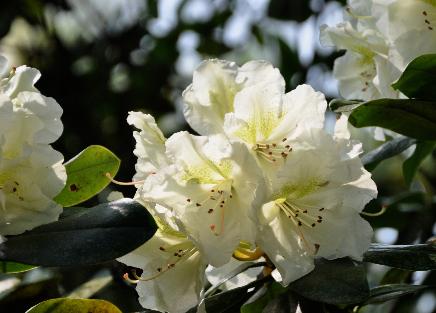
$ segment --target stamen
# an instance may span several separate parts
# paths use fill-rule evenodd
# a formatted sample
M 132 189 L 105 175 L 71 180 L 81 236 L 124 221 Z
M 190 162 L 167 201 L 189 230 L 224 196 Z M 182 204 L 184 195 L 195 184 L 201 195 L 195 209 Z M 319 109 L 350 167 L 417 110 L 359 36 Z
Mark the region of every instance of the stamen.
M 116 180 L 112 176 L 108 171 L 105 175 L 111 182 L 118 185 L 127 186 L 139 184 L 141 184 L 145 182 L 145 180 L 136 181 L 128 182 L 123 182 Z
M 380 216 L 386 212 L 387 208 L 386 204 L 385 206 L 384 204 L 379 212 L 371 213 L 365 212 L 361 212 L 361 214 L 367 216 L 371 217 L 375 217 Z

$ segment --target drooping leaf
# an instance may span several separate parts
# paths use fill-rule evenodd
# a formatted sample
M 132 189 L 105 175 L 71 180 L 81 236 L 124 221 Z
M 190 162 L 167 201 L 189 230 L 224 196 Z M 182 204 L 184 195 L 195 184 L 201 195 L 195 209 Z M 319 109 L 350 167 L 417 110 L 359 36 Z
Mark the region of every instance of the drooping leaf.
M 358 128 L 370 126 L 377 126 L 389 129 L 403 135 L 423 140 L 436 140 L 436 102 L 406 99 L 379 99 L 363 103 L 354 110 L 349 117 L 349 122 L 354 126 Z
M 364 255 L 363 261 L 373 263 L 409 270 L 418 271 L 432 270 L 436 269 L 436 247 L 431 244 L 403 245 L 390 245 L 372 244 L 368 251 Z
M 215 295 L 209 297 L 205 299 L 206 312 L 211 313 L 228 313 L 232 312 L 239 311 L 239 307 L 252 295 L 257 291 L 256 288 L 258 288 L 271 279 L 271 277 L 267 276 L 269 277 L 262 278 L 243 286 L 219 293 Z M 192 312 L 196 312 L 196 310 L 192 310 Z M 256 290 L 250 290 L 254 288 Z
M 56 222 L 40 226 L 32 230 L 16 236 L 9 236 L 7 241 L 0 245 L 0 250 L 4 253 L 0 256 L 1 260 L 13 261 L 46 266 L 77 266 L 98 263 L 113 260 L 124 255 L 138 247 L 152 237 L 157 227 L 152 217 L 142 205 L 130 199 L 123 199 L 113 202 L 101 204 L 88 209 L 79 209 L 73 213 L 69 212 L 68 216 Z M 70 211 L 77 210 L 71 207 Z
M 281 312 L 292 313 L 297 310 L 298 302 L 289 291 L 289 290 L 276 282 L 274 282 L 269 285 L 265 285 L 254 294 L 241 308 L 241 313 L 266 313 Z
M 25 312 L 28 313 L 92 313 L 123 313 L 117 307 L 109 302 L 104 300 L 88 299 L 78 299 L 60 298 L 55 299 L 51 299 L 40 303 Z
M 429 288 L 429 286 L 420 285 L 398 284 L 387 284 L 389 285 L 384 285 L 376 287 L 371 289 L 369 298 L 363 303 L 364 305 L 369 304 L 376 303 L 380 303 L 394 299 L 406 295 Z
M 205 293 L 205 297 L 206 297 L 213 294 L 213 293 L 219 289 L 219 287 L 229 280 L 241 273 L 251 268 L 260 267 L 264 266 L 267 263 L 263 262 L 244 262 L 237 267 L 233 270 L 228 273 L 214 285 L 209 288 Z
M 356 264 L 351 260 L 347 258 L 341 258 L 343 259 L 329 260 L 320 259 L 315 261 L 315 269 L 310 273 L 289 285 L 289 288 L 296 293 L 308 299 L 330 304 L 351 304 L 358 303 L 365 300 L 369 295 L 369 289 L 364 268 L 362 264 Z
M 28 271 L 35 268 L 35 266 L 33 265 L 24 264 L 15 262 L 10 262 L 0 261 L 0 273 L 18 273 Z
M 406 160 L 403 164 L 403 175 L 407 185 L 411 183 L 415 174 L 423 160 L 432 152 L 435 146 L 436 142 L 432 141 L 421 141 L 416 144 L 416 148 L 414 152 L 411 157 Z
M 393 88 L 399 90 L 404 94 L 410 98 L 415 98 L 427 100 L 432 100 L 436 99 L 436 90 L 435 86 L 436 76 L 436 54 L 429 54 L 425 55 L 422 55 L 410 62 L 401 76 L 398 81 L 391 85 Z
M 362 162 L 365 167 L 368 171 L 372 171 L 382 161 L 397 155 L 416 143 L 416 139 L 400 136 L 402 137 L 395 138 L 381 145 L 377 148 L 365 154 L 362 158 Z
M 110 173 L 113 178 L 116 174 L 120 165 L 120 159 L 109 150 L 104 147 L 96 145 L 92 145 L 85 149 L 72 159 L 65 164 L 67 175 L 67 180 L 65 188 L 53 199 L 58 203 L 65 207 L 72 206 L 87 200 L 100 192 L 110 183 L 110 179 L 106 177 L 106 173 Z

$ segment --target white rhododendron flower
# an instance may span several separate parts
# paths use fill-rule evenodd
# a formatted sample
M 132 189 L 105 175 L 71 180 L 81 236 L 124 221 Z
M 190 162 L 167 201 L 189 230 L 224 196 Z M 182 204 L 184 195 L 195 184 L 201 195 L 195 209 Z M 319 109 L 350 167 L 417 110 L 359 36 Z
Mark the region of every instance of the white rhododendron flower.
M 10 68 L 8 62 L 6 58 L 0 55 L 0 93 L 6 95 L 11 98 L 15 98 L 19 92 L 25 91 L 38 92 L 34 85 L 39 79 L 41 76 L 40 72 L 37 69 L 28 67 L 24 65 L 20 66 L 16 68 Z
M 4 157 L 4 150 L 0 147 L 0 234 L 7 235 L 15 235 L 31 229 L 37 226 L 55 221 L 59 216 L 63 208 L 52 200 L 64 187 L 66 180 L 65 168 L 62 166 L 63 158 L 62 154 L 54 150 L 48 145 L 40 145 L 36 147 L 25 147 L 21 155 L 12 158 Z
M 255 226 L 248 217 L 251 207 L 256 206 L 265 193 L 265 185 L 261 171 L 245 145 L 241 143 L 231 143 L 222 135 L 215 135 L 210 137 L 190 135 L 186 132 L 179 132 L 170 137 L 166 142 L 167 155 L 174 165 L 146 180 L 142 191 L 141 198 L 171 208 L 182 222 L 202 253 L 211 265 L 220 266 L 228 262 L 233 252 L 242 240 L 254 244 L 255 234 Z
M 436 2 L 424 0 L 392 0 L 388 1 L 370 0 L 350 0 L 347 8 L 345 17 L 346 21 L 333 27 L 322 26 L 320 39 L 322 44 L 346 50 L 345 55 L 337 59 L 334 66 L 334 76 L 339 80 L 339 91 L 342 96 L 349 99 L 371 100 L 385 97 L 392 98 L 399 98 L 404 96 L 399 92 L 394 90 L 391 86 L 399 77 L 409 63 L 418 56 L 428 53 L 436 53 L 435 27 L 436 21 Z
M 142 276 L 138 277 L 137 290 L 139 297 L 139 301 L 143 307 L 164 312 L 177 313 L 183 313 L 196 306 L 199 302 L 204 283 L 205 271 L 207 264 L 198 249 L 185 232 L 174 224 L 174 217 L 166 213 L 155 216 L 159 228 L 153 237 L 143 245 L 125 256 L 117 259 L 121 262 L 133 267 L 139 268 L 143 270 Z M 162 206 L 149 210 L 154 213 L 166 211 Z
M 137 181 L 141 181 L 148 177 L 151 173 L 156 173 L 159 169 L 164 168 L 170 164 L 165 153 L 165 143 L 166 139 L 151 115 L 140 112 L 130 112 L 126 122 L 140 130 L 132 132 L 136 142 L 134 154 L 138 159 L 135 167 L 136 173 L 132 180 Z
M 268 256 L 280 272 L 284 286 L 313 270 L 315 257 L 332 259 L 349 256 L 360 261 L 364 252 L 368 249 L 372 235 L 372 228 L 359 214 L 363 209 L 365 204 L 377 195 L 376 187 L 369 174 L 363 167 L 360 160 L 356 156 L 360 149 L 348 141 L 342 134 L 336 140 L 322 130 L 314 128 L 307 130 L 306 137 L 301 139 L 307 144 L 305 149 L 297 149 L 278 172 L 277 177 L 273 182 L 273 194 L 258 212 L 260 225 L 257 241 L 260 247 Z
M 239 67 L 233 62 L 215 59 L 202 62 L 193 75 L 193 83 L 187 87 L 183 94 L 184 104 L 184 115 L 189 125 L 197 132 L 201 135 L 209 135 L 219 133 L 223 133 L 223 127 L 224 117 L 226 113 L 233 112 L 234 108 L 234 97 L 242 88 L 263 83 L 271 83 L 284 92 L 285 83 L 279 71 L 269 63 L 264 61 L 254 61 L 248 62 L 241 67 Z
M 52 148 L 49 144 L 58 139 L 63 129 L 61 121 L 62 109 L 54 99 L 41 95 L 34 85 L 41 75 L 38 70 L 24 66 L 9 71 L 7 61 L 0 55 L 0 70 L 2 77 L 0 84 L 0 208 L 0 234 L 7 235 L 15 235 L 40 225 L 52 222 L 57 220 L 63 208 L 52 200 L 64 188 L 66 177 L 62 154 Z
M 327 105 L 324 96 L 307 85 L 300 85 L 294 90 L 285 94 L 274 84 L 268 83 L 244 88 L 236 95 L 234 103 L 234 112 L 225 115 L 224 130 L 229 137 L 244 142 L 254 153 L 260 163 L 266 170 L 269 164 L 279 164 L 288 157 L 293 148 L 293 144 L 298 142 L 298 137 L 303 126 L 307 127 L 322 128 L 324 123 L 324 116 Z

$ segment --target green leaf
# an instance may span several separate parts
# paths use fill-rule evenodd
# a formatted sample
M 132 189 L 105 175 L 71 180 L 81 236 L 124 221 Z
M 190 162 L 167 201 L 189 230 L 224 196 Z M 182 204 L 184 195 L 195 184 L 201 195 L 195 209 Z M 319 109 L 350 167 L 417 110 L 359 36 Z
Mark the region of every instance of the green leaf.
M 347 258 L 343 258 L 329 261 L 323 259 L 315 260 L 315 269 L 310 273 L 289 285 L 289 288 L 296 293 L 308 299 L 330 304 L 354 304 L 364 301 L 369 295 L 369 289 L 364 268 L 362 264 L 356 264 L 351 260 Z
M 421 163 L 433 150 L 435 146 L 436 142 L 432 141 L 424 141 L 422 142 L 418 142 L 415 150 L 411 157 L 406 160 L 403 164 L 403 175 L 405 179 L 407 185 L 410 185 L 416 172 L 419 167 Z
M 241 308 L 241 313 L 249 313 L 286 312 L 288 313 L 295 312 L 298 304 L 296 299 L 294 299 L 291 293 L 287 289 L 277 282 L 274 282 L 267 286 L 264 286 L 255 293 Z
M 152 217 L 142 205 L 130 199 L 122 199 L 114 202 L 101 204 L 88 209 L 80 208 L 71 208 L 67 216 L 56 222 L 40 226 L 32 230 L 16 236 L 9 236 L 5 242 L 0 245 L 0 250 L 4 253 L 0 256 L 0 260 L 13 261 L 46 266 L 78 266 L 103 262 L 113 260 L 124 255 L 138 247 L 152 237 L 157 227 Z
M 354 109 L 349 118 L 349 122 L 357 128 L 371 126 L 377 126 L 389 129 L 398 133 L 411 137 L 423 140 L 436 140 L 436 102 L 425 101 L 405 99 L 380 99 L 372 101 L 366 102 Z
M 92 313 L 121 313 L 123 312 L 114 305 L 109 302 L 104 300 L 86 299 L 78 299 L 58 298 L 56 299 L 51 299 L 40 303 L 25 312 L 28 313 Z
M 253 294 L 257 291 L 256 289 L 253 291 L 247 291 L 253 288 L 258 288 L 268 281 L 272 279 L 269 275 L 268 277 L 262 278 L 243 286 L 219 293 L 215 295 L 209 297 L 205 299 L 206 312 L 211 313 L 228 313 L 238 311 L 240 306 Z M 188 311 L 191 312 L 196 312 L 196 309 Z
M 410 98 L 415 98 L 427 100 L 432 100 L 436 99 L 436 90 L 435 86 L 436 76 L 436 54 L 429 54 L 425 55 L 422 55 L 413 60 L 407 67 L 397 82 L 391 85 L 393 88 L 399 90 L 404 94 Z
M 8 262 L 0 261 L 0 273 L 18 273 L 28 271 L 35 268 L 37 266 L 25 264 L 14 262 Z
M 362 157 L 362 162 L 365 168 L 369 171 L 371 171 L 376 168 L 379 163 L 384 160 L 392 157 L 402 152 L 411 146 L 416 143 L 416 140 L 411 138 L 400 136 L 402 137 L 395 138 L 381 145 L 377 148 L 369 152 Z
M 116 174 L 120 165 L 120 161 L 118 157 L 114 155 L 111 151 L 102 146 L 94 145 L 86 148 L 76 156 L 65 164 L 67 175 L 67 180 L 65 188 L 53 199 L 58 203 L 65 207 L 72 206 L 87 200 L 100 192 L 110 183 L 110 179 L 106 177 L 106 173 L 110 173 L 113 178 Z
M 367 262 L 374 263 L 388 266 L 398 268 L 416 271 L 435 270 L 436 268 L 436 247 L 431 244 L 403 245 L 390 245 L 372 244 L 368 251 L 364 255 L 363 261 Z
M 267 264 L 264 262 L 244 262 L 234 269 L 228 273 L 214 285 L 208 289 L 205 293 L 205 297 L 207 297 L 212 294 L 219 289 L 220 286 L 229 280 L 241 273 L 251 268 L 252 268 L 264 266 Z
M 401 297 L 402 296 L 406 295 L 429 288 L 429 286 L 420 285 L 398 284 L 390 284 L 376 287 L 371 289 L 369 298 L 362 304 L 366 305 L 367 304 L 380 303 Z

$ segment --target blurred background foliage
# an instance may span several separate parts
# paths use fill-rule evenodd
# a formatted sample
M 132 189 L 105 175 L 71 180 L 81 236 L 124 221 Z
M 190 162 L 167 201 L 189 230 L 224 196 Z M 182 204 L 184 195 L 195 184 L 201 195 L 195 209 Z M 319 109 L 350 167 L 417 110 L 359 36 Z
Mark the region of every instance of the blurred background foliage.
M 65 131 L 54 147 L 63 153 L 66 161 L 91 144 L 105 145 L 123 160 L 117 179 L 129 181 L 134 173 L 134 164 L 132 128 L 126 123 L 127 113 L 135 109 L 154 115 L 166 135 L 188 128 L 183 119 L 181 94 L 192 79 L 192 72 L 201 60 L 209 58 L 224 58 L 241 64 L 252 59 L 265 59 L 279 67 L 290 90 L 302 83 L 308 83 L 331 99 L 339 96 L 331 71 L 334 59 L 342 53 L 319 45 L 319 26 L 323 24 L 334 25 L 342 19 L 342 7 L 346 1 L 307 0 L 71 0 L 17 0 L 0 2 L 0 53 L 4 54 L 15 67 L 24 64 L 40 69 L 42 76 L 37 86 L 43 94 L 54 97 L 64 109 L 63 120 Z M 433 194 L 423 193 L 424 188 L 434 190 L 436 175 L 434 155 L 426 159 L 410 191 L 404 182 L 401 171 L 402 155 L 381 165 L 373 172 L 381 193 L 379 199 L 371 203 L 368 211 L 378 211 L 382 205 L 388 205 L 388 211 L 380 217 L 368 219 L 376 229 L 375 240 L 387 243 L 405 244 L 425 241 L 434 235 L 435 212 Z M 135 291 L 122 281 L 123 267 L 115 263 L 88 268 L 34 270 L 19 276 L 2 275 L 0 283 L 0 312 L 23 312 L 32 305 L 42 300 L 68 294 L 97 274 L 97 286 L 87 296 L 107 299 L 118 305 L 123 312 L 140 311 Z M 376 306 L 372 306 L 364 312 L 435 312 L 436 300 L 434 293 L 428 291 Z M 369 283 L 376 285 L 382 281 L 414 283 L 424 281 L 428 284 L 435 284 L 434 274 L 406 272 L 373 265 L 370 269 Z M 378 146 L 369 133 L 361 131 L 355 134 L 363 141 L 366 151 Z M 127 196 L 133 196 L 134 189 L 116 187 Z

